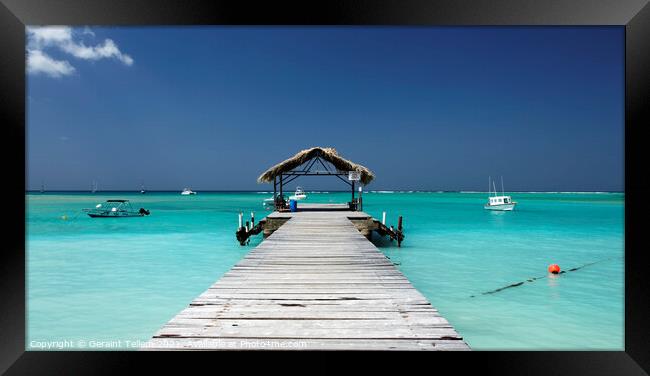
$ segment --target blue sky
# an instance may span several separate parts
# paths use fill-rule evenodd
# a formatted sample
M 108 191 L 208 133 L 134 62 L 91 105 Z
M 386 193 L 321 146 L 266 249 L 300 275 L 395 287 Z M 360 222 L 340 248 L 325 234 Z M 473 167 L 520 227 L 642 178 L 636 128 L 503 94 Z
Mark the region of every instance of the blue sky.
M 504 176 L 506 190 L 595 191 L 624 190 L 624 28 L 618 27 L 100 27 L 63 28 L 53 29 L 28 28 L 27 113 L 27 189 L 38 189 L 43 182 L 48 190 L 89 189 L 94 179 L 102 190 L 137 190 L 143 182 L 149 190 L 179 190 L 188 185 L 195 190 L 269 190 L 269 186 L 256 184 L 256 178 L 264 170 L 307 146 L 333 146 L 345 157 L 369 167 L 378 176 L 367 189 L 448 190 L 486 190 L 487 176 Z M 295 180 L 307 190 L 347 188 L 337 178 Z

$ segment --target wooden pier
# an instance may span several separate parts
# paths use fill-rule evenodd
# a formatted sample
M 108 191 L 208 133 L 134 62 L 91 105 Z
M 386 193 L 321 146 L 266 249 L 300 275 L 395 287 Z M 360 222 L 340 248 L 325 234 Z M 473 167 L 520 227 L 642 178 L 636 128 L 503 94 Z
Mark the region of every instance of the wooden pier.
M 309 210 L 294 212 L 275 212 L 264 219 L 265 224 L 276 223 L 277 228 L 269 231 L 264 241 L 250 252 L 226 274 L 157 332 L 142 350 L 322 350 L 469 350 L 468 346 L 450 324 L 383 254 L 363 235 L 364 223 L 377 222 L 364 212 L 339 210 L 320 211 L 317 204 Z
M 366 213 L 353 211 L 351 212 L 347 204 L 300 204 L 300 212 L 319 211 L 344 211 L 350 213 L 347 217 L 364 236 L 371 241 L 373 231 L 382 236 L 387 236 L 391 241 L 396 240 L 399 248 L 404 239 L 404 235 L 402 225 L 402 216 L 398 218 L 398 227 L 388 226 L 383 222 L 373 218 Z M 243 213 L 240 213 L 240 225 L 236 233 L 236 237 L 242 246 L 249 244 L 250 237 L 263 232 L 265 238 L 269 236 L 289 219 L 291 216 L 287 210 L 282 212 L 275 212 L 255 224 L 253 215 L 250 221 L 243 223 L 242 218 Z

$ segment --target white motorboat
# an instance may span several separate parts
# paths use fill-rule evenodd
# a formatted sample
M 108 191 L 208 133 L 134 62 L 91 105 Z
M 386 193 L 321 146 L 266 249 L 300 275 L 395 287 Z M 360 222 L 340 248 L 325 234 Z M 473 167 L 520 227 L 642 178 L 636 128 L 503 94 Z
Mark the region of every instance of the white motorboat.
M 273 197 L 262 200 L 264 201 L 263 202 L 263 207 L 267 209 L 271 209 L 274 208 L 275 202 L 275 201 Z
M 488 210 L 507 211 L 512 211 L 518 203 L 512 200 L 511 196 L 506 196 L 503 191 L 503 179 L 502 182 L 502 195 L 497 195 L 496 189 L 494 185 L 494 181 L 489 178 L 489 193 L 488 202 L 483 207 Z M 492 188 L 494 188 L 494 196 L 490 196 L 492 193 Z
M 181 193 L 181 195 L 196 195 L 197 193 L 193 191 L 189 188 L 184 188 L 184 189 Z
M 149 210 L 142 208 L 138 210 L 133 209 L 128 200 L 116 199 L 108 200 L 103 204 L 97 204 L 93 209 L 83 209 L 83 211 L 87 213 L 87 215 L 93 218 L 107 218 L 130 217 L 142 217 L 150 214 Z
M 307 196 L 304 191 L 301 187 L 296 187 L 296 190 L 294 194 L 288 198 L 291 200 L 297 200 L 295 201 L 303 200 L 307 198 Z

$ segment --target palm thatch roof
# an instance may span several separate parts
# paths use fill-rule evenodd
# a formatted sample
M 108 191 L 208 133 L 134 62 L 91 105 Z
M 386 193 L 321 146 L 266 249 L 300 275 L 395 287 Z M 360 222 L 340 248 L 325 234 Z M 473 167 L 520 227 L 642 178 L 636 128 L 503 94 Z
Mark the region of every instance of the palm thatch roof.
M 273 182 L 275 177 L 290 171 L 308 161 L 314 158 L 319 157 L 331 163 L 338 171 L 356 171 L 360 172 L 360 180 L 365 185 L 369 184 L 374 178 L 374 174 L 368 168 L 350 161 L 340 156 L 334 148 L 313 147 L 299 152 L 292 157 L 284 161 L 273 166 L 258 177 L 258 183 L 266 183 Z

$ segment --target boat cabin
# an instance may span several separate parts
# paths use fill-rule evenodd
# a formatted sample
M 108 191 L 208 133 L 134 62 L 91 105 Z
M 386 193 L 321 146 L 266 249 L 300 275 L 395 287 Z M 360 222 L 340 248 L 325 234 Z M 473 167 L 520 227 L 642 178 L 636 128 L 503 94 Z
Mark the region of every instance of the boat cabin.
M 504 204 L 508 204 L 512 203 L 512 200 L 510 196 L 497 196 L 493 197 L 490 197 L 489 199 L 489 203 L 492 205 Z

